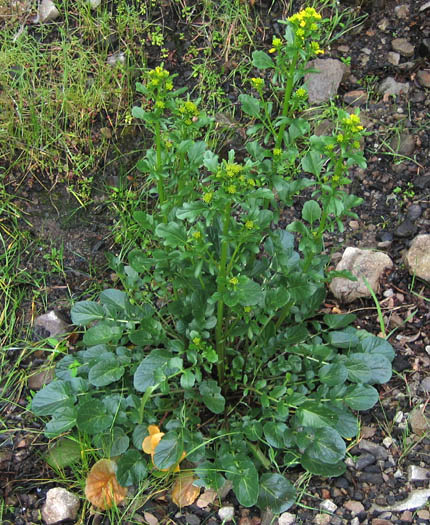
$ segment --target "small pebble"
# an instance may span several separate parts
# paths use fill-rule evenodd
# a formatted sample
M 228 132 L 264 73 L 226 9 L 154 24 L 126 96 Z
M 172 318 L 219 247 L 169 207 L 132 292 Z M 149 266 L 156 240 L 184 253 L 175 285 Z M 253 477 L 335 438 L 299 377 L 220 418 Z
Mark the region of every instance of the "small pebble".
M 234 517 L 234 507 L 230 506 L 224 506 L 226 507 L 221 507 L 218 512 L 218 515 L 221 520 L 226 521 L 232 521 Z

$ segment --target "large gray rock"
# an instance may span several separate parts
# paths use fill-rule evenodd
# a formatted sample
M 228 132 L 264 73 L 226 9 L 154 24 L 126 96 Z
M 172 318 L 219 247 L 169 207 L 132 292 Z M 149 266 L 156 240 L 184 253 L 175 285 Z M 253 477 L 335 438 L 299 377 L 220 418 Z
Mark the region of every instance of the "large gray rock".
M 48 525 L 54 524 L 64 520 L 76 520 L 77 514 L 80 504 L 79 498 L 65 489 L 60 487 L 55 488 L 51 489 L 47 492 L 46 501 L 42 509 L 42 517 L 45 523 Z
M 384 95 L 399 95 L 402 93 L 408 93 L 409 89 L 409 83 L 403 83 L 397 82 L 393 77 L 388 77 L 383 80 L 380 84 L 378 88 L 379 92 Z
M 414 54 L 414 47 L 407 39 L 403 38 L 399 38 L 392 40 L 392 42 L 391 42 L 393 50 L 401 54 L 402 56 L 407 57 L 412 57 Z
M 41 23 L 52 21 L 56 19 L 60 14 L 53 1 L 49 0 L 42 0 L 39 7 L 39 19 Z
M 355 281 L 343 278 L 334 278 L 330 285 L 330 290 L 336 298 L 345 303 L 351 302 L 358 298 L 365 297 L 370 297 L 371 293 L 365 283 L 365 279 L 375 293 L 379 292 L 380 285 L 379 281 L 384 271 L 392 268 L 393 264 L 389 256 L 382 252 L 361 249 L 348 246 L 345 250 L 341 260 L 336 267 L 337 271 L 347 270 L 358 279 Z
M 409 250 L 405 253 L 404 259 L 410 274 L 417 277 L 430 282 L 430 234 L 422 234 L 415 237 L 411 243 Z
M 327 59 L 315 59 L 308 64 L 311 68 L 320 71 L 317 73 L 310 73 L 305 76 L 305 80 L 308 91 L 309 102 L 314 103 L 319 103 L 328 101 L 336 95 L 341 81 L 346 69 L 345 65 L 339 60 L 329 58 Z
M 64 335 L 68 332 L 68 326 L 66 322 L 53 310 L 48 312 L 37 317 L 34 323 L 34 334 L 37 339 L 41 339 L 49 337 L 54 337 Z

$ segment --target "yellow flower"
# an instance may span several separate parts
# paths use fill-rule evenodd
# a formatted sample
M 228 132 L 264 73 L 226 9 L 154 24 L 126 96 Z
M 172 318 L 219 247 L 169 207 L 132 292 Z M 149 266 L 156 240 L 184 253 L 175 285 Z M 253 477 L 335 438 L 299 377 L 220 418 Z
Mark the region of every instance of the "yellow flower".
M 296 90 L 296 95 L 301 98 L 306 98 L 308 93 L 307 93 L 306 89 L 302 88 L 300 88 Z
M 234 277 L 230 279 L 229 282 L 231 284 L 234 286 L 236 286 L 239 282 L 238 278 L 236 277 Z
M 336 138 L 337 142 L 342 143 L 344 141 L 344 137 L 343 134 L 338 134 Z
M 254 222 L 251 220 L 247 220 L 245 223 L 245 227 L 250 230 L 254 228 Z
M 203 195 L 203 201 L 207 204 L 209 204 L 211 201 L 213 197 L 213 192 L 208 192 Z
M 201 338 L 200 337 L 196 337 L 192 339 L 192 342 L 197 346 L 199 346 L 201 342 Z
M 185 457 L 187 453 L 183 452 L 181 457 L 177 464 L 170 467 L 171 468 L 159 469 L 154 462 L 154 456 L 156 448 L 165 434 L 166 433 L 160 432 L 160 428 L 155 425 L 149 425 L 148 428 L 149 435 L 143 440 L 142 447 L 144 453 L 151 455 L 152 462 L 155 468 L 164 472 L 169 472 L 167 471 L 176 472 L 180 472 L 179 464 Z
M 236 193 L 236 186 L 234 185 L 230 185 L 226 188 L 228 193 L 232 194 Z
M 264 80 L 261 78 L 251 78 L 250 83 L 251 81 L 252 86 L 254 89 L 259 90 L 263 88 L 264 84 Z
M 200 239 L 201 237 L 201 232 L 199 231 L 194 231 L 192 235 L 194 239 Z
M 282 150 L 279 148 L 274 148 L 273 151 L 273 155 L 276 156 L 280 156 L 282 154 Z
M 319 44 L 318 42 L 312 41 L 311 44 L 311 50 L 312 50 L 314 54 L 318 55 L 320 54 L 324 54 L 324 51 L 320 49 Z
M 155 107 L 159 109 L 164 109 L 165 107 L 165 103 L 162 101 L 158 100 L 155 104 Z
M 273 37 L 272 42 L 272 47 L 269 51 L 269 53 L 273 53 L 280 50 L 282 46 L 282 41 L 281 39 L 277 37 Z

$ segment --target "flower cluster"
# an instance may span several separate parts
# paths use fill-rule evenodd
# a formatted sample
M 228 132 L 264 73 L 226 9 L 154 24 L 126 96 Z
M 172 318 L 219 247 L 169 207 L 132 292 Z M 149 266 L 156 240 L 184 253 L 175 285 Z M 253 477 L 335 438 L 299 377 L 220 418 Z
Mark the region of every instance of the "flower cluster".
M 288 21 L 297 26 L 303 29 L 310 29 L 314 31 L 318 29 L 317 21 L 321 20 L 321 16 L 315 9 L 311 7 L 307 7 L 306 9 L 302 10 L 288 18 Z
M 363 130 L 364 128 L 361 124 L 360 118 L 359 115 L 353 113 L 347 117 L 343 119 L 342 118 L 342 123 L 345 127 L 346 129 L 352 133 L 357 133 Z
M 148 84 L 147 84 L 149 88 L 163 88 L 167 91 L 171 91 L 173 88 L 173 82 L 169 79 L 170 73 L 161 66 L 157 66 L 157 67 L 149 72 L 149 80 Z
M 257 90 L 260 93 L 262 90 L 264 86 L 264 79 L 260 78 L 254 78 L 256 77 L 252 78 L 251 78 L 250 82 L 253 88 Z
M 197 119 L 199 115 L 199 111 L 196 104 L 193 102 L 188 100 L 183 102 L 179 107 L 178 110 L 179 115 L 184 119 L 184 123 L 190 126 L 192 122 Z
M 269 53 L 274 53 L 280 51 L 283 45 L 283 42 L 281 38 L 277 37 L 273 37 L 272 42 L 272 47 L 273 48 L 269 49 Z

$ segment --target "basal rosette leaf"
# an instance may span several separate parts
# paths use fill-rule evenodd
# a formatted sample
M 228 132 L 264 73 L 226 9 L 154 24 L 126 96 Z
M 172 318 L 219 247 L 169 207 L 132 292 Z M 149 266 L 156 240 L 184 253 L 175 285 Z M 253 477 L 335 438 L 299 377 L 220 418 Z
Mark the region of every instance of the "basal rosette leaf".
M 295 503 L 296 491 L 293 485 L 282 475 L 275 473 L 265 473 L 260 476 L 260 486 L 257 504 L 260 509 L 269 509 L 276 514 L 280 514 L 286 511 Z

